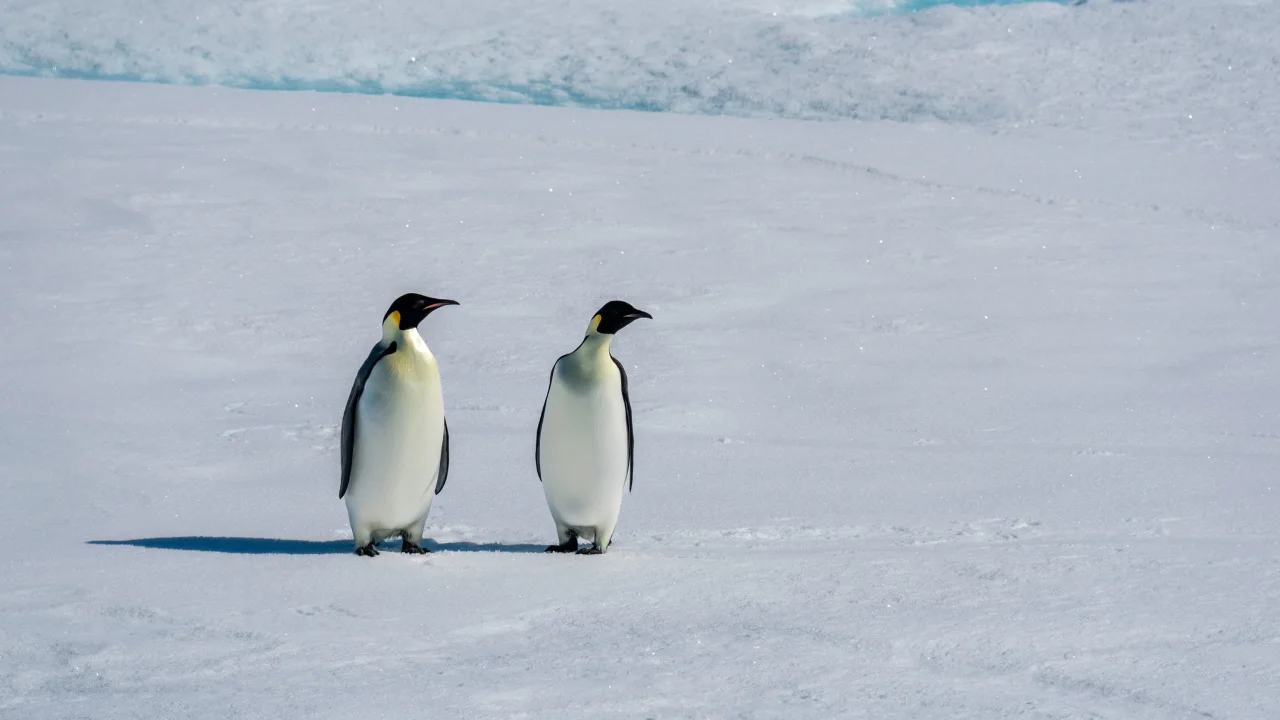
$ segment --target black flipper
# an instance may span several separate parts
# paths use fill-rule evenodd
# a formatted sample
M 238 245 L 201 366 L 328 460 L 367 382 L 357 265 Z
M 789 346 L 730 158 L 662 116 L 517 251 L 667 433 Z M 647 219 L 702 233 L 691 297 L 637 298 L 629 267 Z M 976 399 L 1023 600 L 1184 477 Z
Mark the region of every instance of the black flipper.
M 561 356 L 553 365 L 551 373 L 549 377 L 547 393 L 544 399 L 544 404 L 541 411 L 536 435 L 535 454 L 535 466 L 541 483 L 540 454 L 541 433 L 545 416 L 546 405 L 550 390 L 551 383 L 554 378 L 555 369 L 561 359 L 567 356 Z
M 438 477 L 435 490 L 435 494 L 439 494 L 445 485 L 448 476 L 450 459 L 449 436 L 449 432 L 446 418 L 444 425 L 443 441 L 438 472 Z
M 634 479 L 633 469 L 634 447 L 634 438 L 631 403 L 629 397 L 629 387 L 627 374 L 621 363 L 611 356 L 611 358 L 618 369 L 621 377 L 621 388 L 625 411 L 628 450 L 627 459 L 627 476 L 629 492 L 633 487 Z
M 344 497 L 348 489 L 352 470 L 355 440 L 356 410 L 369 376 L 376 365 L 381 359 L 395 352 L 397 347 L 394 341 L 384 348 L 379 344 L 374 347 L 358 372 L 350 392 L 344 413 L 341 435 L 341 480 L 339 498 Z

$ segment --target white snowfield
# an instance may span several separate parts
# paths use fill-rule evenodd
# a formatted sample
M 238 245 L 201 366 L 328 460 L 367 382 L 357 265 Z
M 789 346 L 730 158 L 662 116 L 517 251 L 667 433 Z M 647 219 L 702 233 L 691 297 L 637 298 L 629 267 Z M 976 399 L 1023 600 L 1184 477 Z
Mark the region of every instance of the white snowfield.
M 1185 76 L 1124 78 L 1119 64 L 1071 104 L 1100 108 L 1078 125 L 753 119 L 29 78 L 0 78 L 0 542 L 0 718 L 161 718 L 1050 718 L 1274 720 L 1280 712 L 1280 137 L 1273 131 L 1274 77 L 1252 76 L 1259 106 Z M 355 557 L 338 486 L 338 427 L 349 386 L 395 296 L 410 290 L 460 300 L 421 326 L 441 366 L 452 448 L 451 474 L 428 519 L 429 556 Z M 552 361 L 575 347 L 593 311 L 619 297 L 655 315 L 620 332 L 612 348 L 629 373 L 636 431 L 635 477 L 610 553 L 596 558 L 542 554 L 555 531 L 534 471 L 534 434 Z M 1060 23 L 1115 12 L 1107 38 L 1144 35 L 1140 18 L 1214 15 L 1197 2 L 953 10 L 864 22 L 944 23 Z M 1192 53 L 1144 56 L 1151 66 L 1205 56 L 1221 37 L 1238 38 L 1239 68 L 1275 68 L 1275 7 L 1223 4 L 1216 28 L 1180 26 Z M 946 43 L 986 42 L 938 31 L 932 66 L 956 79 L 949 103 L 988 91 L 1020 97 L 1028 44 L 1005 65 L 950 68 Z M 1194 124 L 1143 115 L 1167 87 L 1219 102 L 1211 121 L 1237 130 L 1211 140 Z M 1139 51 L 1081 43 L 1082 64 Z

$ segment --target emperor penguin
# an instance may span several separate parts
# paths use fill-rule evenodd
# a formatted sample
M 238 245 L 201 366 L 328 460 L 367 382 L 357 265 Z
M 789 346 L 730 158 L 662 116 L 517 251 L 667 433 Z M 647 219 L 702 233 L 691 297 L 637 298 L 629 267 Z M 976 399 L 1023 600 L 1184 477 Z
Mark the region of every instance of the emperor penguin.
M 538 427 L 535 454 L 536 467 L 557 530 L 558 544 L 547 547 L 546 552 L 600 554 L 608 549 L 619 515 L 624 485 L 629 488 L 633 481 L 634 436 L 627 375 L 622 365 L 610 353 L 611 340 L 617 332 L 639 318 L 653 319 L 650 314 L 616 299 L 605 304 L 590 320 L 583 341 L 574 351 L 559 358 L 553 366 Z M 578 539 L 592 542 L 590 548 L 578 550 Z
M 403 541 L 401 552 L 419 554 L 430 551 L 422 546 L 423 528 L 435 495 L 444 488 L 449 470 L 449 435 L 444 412 L 438 363 L 417 329 L 420 323 L 435 309 L 458 302 L 409 293 L 397 298 L 383 317 L 381 338 L 358 371 L 344 411 L 341 436 L 341 479 L 339 498 L 345 498 L 357 556 L 378 556 L 377 542 L 398 535 Z

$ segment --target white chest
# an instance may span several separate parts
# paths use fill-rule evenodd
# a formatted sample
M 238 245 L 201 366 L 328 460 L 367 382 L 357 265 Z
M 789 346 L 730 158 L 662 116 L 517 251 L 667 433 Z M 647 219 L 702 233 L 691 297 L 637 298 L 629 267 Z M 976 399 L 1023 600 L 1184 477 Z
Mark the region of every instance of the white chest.
M 621 375 L 610 359 L 607 367 L 598 365 L 595 372 L 582 373 L 580 368 L 564 368 L 564 361 L 558 366 L 548 392 L 539 444 L 539 461 L 545 493 L 554 513 L 563 520 L 585 524 L 596 521 L 597 516 L 616 515 L 625 485 L 628 449 L 625 408 L 621 390 Z
M 348 502 L 353 511 L 381 525 L 392 527 L 425 515 L 433 499 L 443 440 L 444 413 L 440 379 L 434 356 L 410 347 L 383 358 L 370 374 L 357 409 L 351 490 Z

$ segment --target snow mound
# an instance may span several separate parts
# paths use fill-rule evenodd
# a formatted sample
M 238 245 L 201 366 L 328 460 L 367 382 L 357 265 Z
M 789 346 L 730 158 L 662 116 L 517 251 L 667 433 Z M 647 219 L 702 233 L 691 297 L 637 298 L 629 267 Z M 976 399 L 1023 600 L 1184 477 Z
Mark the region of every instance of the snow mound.
M 295 0 L 198 5 L 172 0 L 128 0 L 115 4 L 23 0 L 6 3 L 0 31 L 0 71 L 7 74 L 224 86 L 270 90 L 316 90 L 596 108 L 812 119 L 852 118 L 973 123 L 1037 123 L 1086 128 L 1120 121 L 1147 139 L 1194 136 L 1214 144 L 1240 134 L 1259 139 L 1280 109 L 1280 73 L 1274 73 L 1273 47 L 1280 46 L 1280 11 L 1275 4 L 1157 3 L 1022 4 L 1008 7 L 937 7 L 922 13 L 901 12 L 938 4 L 933 0 L 722 0 L 695 4 L 672 1 L 615 6 L 576 0 L 419 3 L 397 0 L 357 7 Z

